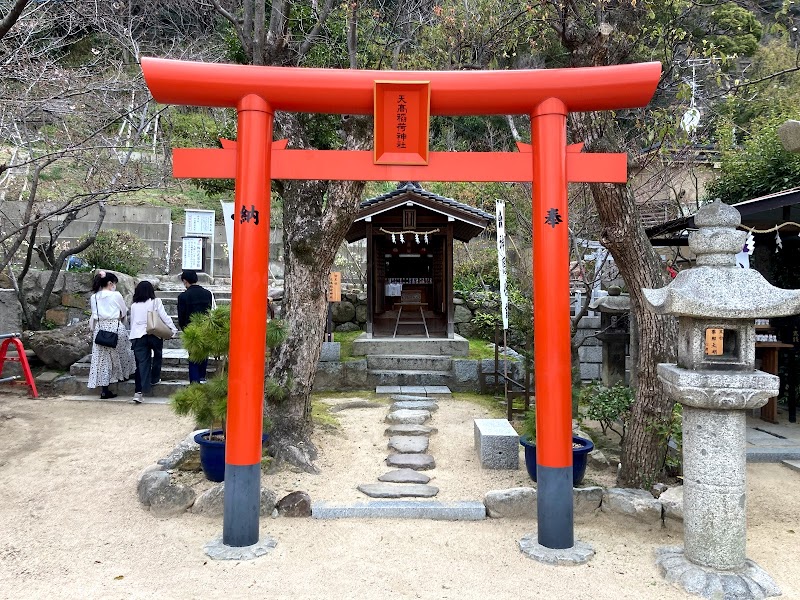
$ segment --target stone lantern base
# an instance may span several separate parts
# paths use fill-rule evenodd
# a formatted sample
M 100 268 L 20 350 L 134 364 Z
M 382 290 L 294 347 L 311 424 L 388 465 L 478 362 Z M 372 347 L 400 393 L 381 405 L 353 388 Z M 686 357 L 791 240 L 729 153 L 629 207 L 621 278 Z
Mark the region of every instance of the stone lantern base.
M 717 570 L 695 564 L 686 557 L 682 547 L 664 547 L 656 550 L 656 563 L 664 577 L 671 583 L 678 583 L 686 592 L 711 599 L 738 600 L 758 600 L 781 595 L 781 591 L 770 575 L 750 559 L 746 560 L 743 568 L 737 570 L 725 571 Z

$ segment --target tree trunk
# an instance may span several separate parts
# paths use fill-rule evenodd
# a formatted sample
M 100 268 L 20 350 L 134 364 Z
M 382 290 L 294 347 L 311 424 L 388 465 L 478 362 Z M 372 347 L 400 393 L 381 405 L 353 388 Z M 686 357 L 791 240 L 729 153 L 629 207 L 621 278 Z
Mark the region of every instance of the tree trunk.
M 642 289 L 663 287 L 668 281 L 665 269 L 645 234 L 632 194 L 626 186 L 599 184 L 592 184 L 592 191 L 603 229 L 602 240 L 611 253 L 628 288 L 631 299 L 631 311 L 635 317 L 639 336 L 638 344 L 639 350 L 638 364 L 633 366 L 638 376 L 638 385 L 630 422 L 622 448 L 622 466 L 618 482 L 625 487 L 648 487 L 660 476 L 667 447 L 662 431 L 671 418 L 673 402 L 666 394 L 656 372 L 658 363 L 674 362 L 676 349 L 677 327 L 674 317 L 653 314 L 645 307 Z
M 316 457 L 316 449 L 310 439 L 313 426 L 311 418 L 311 394 L 325 330 L 329 276 L 336 254 L 358 210 L 365 182 L 351 181 L 293 181 L 284 183 L 281 194 L 284 202 L 285 293 L 282 308 L 287 334 L 285 340 L 274 350 L 270 363 L 270 377 L 284 389 L 286 396 L 280 399 L 267 397 L 267 413 L 273 424 L 271 443 L 277 466 L 286 461 L 309 472 L 318 471 L 312 462 Z M 362 147 L 366 138 L 362 120 L 351 118 L 345 120 L 349 148 Z M 297 122 L 295 117 L 289 117 L 286 129 L 290 131 Z

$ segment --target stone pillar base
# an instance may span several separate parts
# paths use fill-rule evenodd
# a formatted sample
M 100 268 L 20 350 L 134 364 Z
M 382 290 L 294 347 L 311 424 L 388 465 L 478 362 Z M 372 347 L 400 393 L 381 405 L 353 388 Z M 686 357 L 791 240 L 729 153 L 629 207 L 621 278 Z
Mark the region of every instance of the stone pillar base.
M 262 535 L 256 543 L 249 546 L 236 547 L 225 545 L 221 536 L 218 537 L 205 544 L 204 549 L 205 554 L 214 560 L 251 560 L 266 554 L 277 545 L 277 541 L 266 535 Z
M 521 552 L 527 557 L 543 563 L 554 565 L 578 565 L 587 563 L 595 554 L 594 550 L 589 544 L 575 540 L 573 547 L 561 549 L 553 549 L 545 547 L 538 543 L 538 537 L 536 531 L 525 536 L 518 542 Z
M 692 562 L 686 556 L 682 547 L 664 547 L 656 550 L 656 563 L 665 579 L 671 583 L 678 583 L 686 592 L 711 599 L 716 598 L 727 598 L 739 600 L 757 600 L 781 595 L 781 591 L 771 576 L 754 562 L 748 559 L 740 570 L 722 571 L 698 565 Z

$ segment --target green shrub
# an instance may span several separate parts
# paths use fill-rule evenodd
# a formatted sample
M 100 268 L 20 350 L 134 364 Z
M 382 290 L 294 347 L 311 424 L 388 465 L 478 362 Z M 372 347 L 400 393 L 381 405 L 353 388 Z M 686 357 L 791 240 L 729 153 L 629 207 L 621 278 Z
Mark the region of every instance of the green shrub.
M 230 305 L 220 305 L 209 312 L 193 314 L 190 322 L 183 332 L 182 341 L 189 354 L 189 358 L 194 362 L 200 362 L 208 358 L 215 357 L 218 361 L 215 374 L 205 384 L 193 383 L 175 393 L 171 399 L 171 406 L 178 415 L 192 415 L 199 426 L 208 426 L 211 430 L 219 428 L 225 430 L 225 419 L 227 414 L 228 382 L 227 372 L 230 334 Z M 282 342 L 286 334 L 285 325 L 282 321 L 274 319 L 269 322 L 266 338 L 267 347 L 272 349 Z M 267 377 L 265 384 L 265 392 L 267 396 L 280 399 L 285 396 L 287 390 Z
M 602 385 L 596 381 L 585 386 L 581 391 L 581 400 L 586 406 L 586 417 L 599 422 L 604 435 L 609 430 L 619 434 L 621 444 L 624 438 L 631 413 L 631 408 L 634 398 L 633 389 L 619 383 L 609 388 Z
M 137 236 L 128 232 L 113 230 L 103 230 L 98 233 L 93 244 L 82 253 L 81 257 L 97 269 L 106 269 L 121 272 L 135 277 L 144 268 L 151 253 L 150 248 Z

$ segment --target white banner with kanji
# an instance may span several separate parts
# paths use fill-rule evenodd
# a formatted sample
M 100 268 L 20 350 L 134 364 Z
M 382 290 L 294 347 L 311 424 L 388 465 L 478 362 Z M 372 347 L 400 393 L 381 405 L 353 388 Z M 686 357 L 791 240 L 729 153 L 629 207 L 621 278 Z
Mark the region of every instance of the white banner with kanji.
M 505 229 L 505 209 L 503 200 L 496 200 L 496 217 L 497 239 L 497 247 L 499 274 L 501 305 L 501 310 L 504 330 L 508 330 L 508 300 L 506 284 L 507 278 L 506 252 Z

